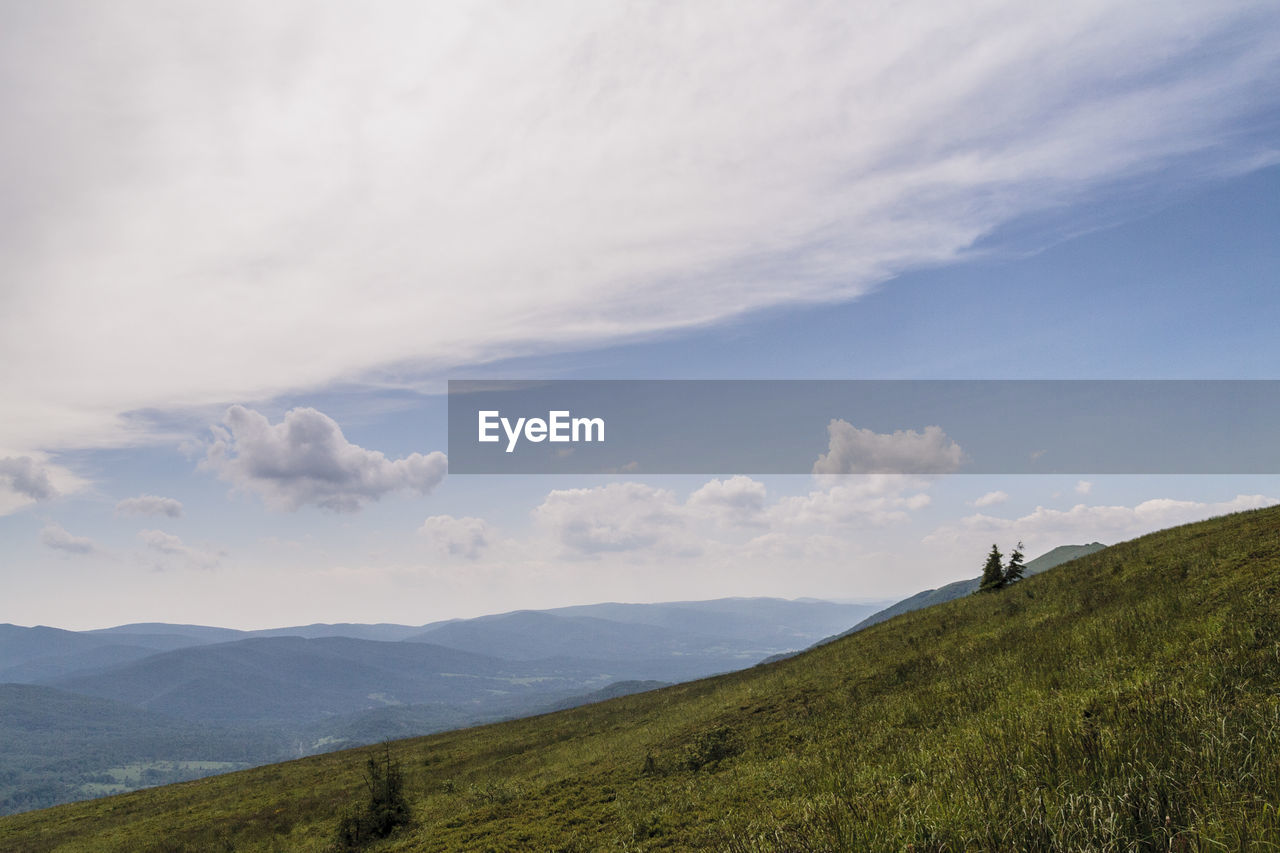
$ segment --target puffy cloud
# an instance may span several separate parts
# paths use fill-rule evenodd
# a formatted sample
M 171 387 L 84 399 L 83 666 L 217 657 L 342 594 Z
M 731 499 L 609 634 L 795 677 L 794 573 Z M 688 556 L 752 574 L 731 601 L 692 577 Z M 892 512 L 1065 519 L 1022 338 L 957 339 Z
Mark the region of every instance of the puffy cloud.
M 362 448 L 347 441 L 338 424 L 330 417 L 312 408 L 298 408 L 288 411 L 281 422 L 273 425 L 260 413 L 238 405 L 228 409 L 221 426 L 213 427 L 215 439 L 201 465 L 237 487 L 258 494 L 272 508 L 292 511 L 309 504 L 336 511 L 352 512 L 390 492 L 407 491 L 428 495 L 443 478 L 447 470 L 447 458 L 438 451 L 425 455 L 416 452 L 402 459 L 389 460 L 383 453 Z
M 1003 518 L 977 513 L 955 523 L 942 526 L 926 537 L 926 542 L 972 549 L 995 539 L 1003 541 L 1023 540 L 1035 549 L 1045 549 L 1064 544 L 1081 544 L 1093 541 L 1113 543 L 1165 528 L 1224 514 L 1274 505 L 1280 500 L 1262 495 L 1239 495 L 1229 501 L 1205 502 L 1168 499 L 1151 499 L 1132 506 L 1078 504 L 1067 510 L 1038 507 L 1031 513 L 1017 518 Z
M 1093 486 L 1092 482 L 1084 480 L 1080 480 L 1075 485 L 1074 490 L 1077 494 L 1086 495 L 1090 493 Z
M 692 493 L 686 502 L 689 509 L 696 513 L 701 513 L 729 525 L 757 526 L 764 523 L 763 517 L 766 500 L 766 488 L 764 484 L 749 477 L 738 475 L 724 480 L 713 479 Z
M 94 553 L 99 550 L 96 544 L 90 539 L 73 535 L 59 525 L 51 523 L 42 528 L 40 535 L 40 540 L 46 547 L 72 554 L 83 555 Z
M 829 533 L 905 520 L 911 512 L 930 504 L 926 480 L 894 475 L 850 476 L 800 496 L 784 496 L 770 505 L 764 484 L 745 476 L 710 480 L 681 502 L 672 491 L 637 482 L 615 483 L 600 487 L 551 491 L 534 513 L 535 520 L 567 554 L 593 555 L 611 552 L 643 552 L 694 557 L 710 547 L 744 545 L 751 554 L 807 553 L 802 540 L 829 537 Z M 747 545 L 736 532 L 760 530 Z
M 694 557 L 711 548 L 744 546 L 750 554 L 814 553 L 803 540 L 825 541 L 854 529 L 882 526 L 907 519 L 910 513 L 930 504 L 927 479 L 897 475 L 856 475 L 838 478 L 819 478 L 824 485 L 804 495 L 782 497 L 769 504 L 765 484 L 745 476 L 712 480 L 695 490 L 682 503 L 673 491 L 635 482 L 616 483 L 599 487 L 551 491 L 534 513 L 535 522 L 568 554 L 593 555 L 609 552 L 641 552 Z
M 688 525 L 685 508 L 671 491 L 635 482 L 625 482 L 590 488 L 552 490 L 534 511 L 535 522 L 549 532 L 567 553 L 583 555 L 646 550 L 650 549 L 688 553 L 698 550 L 683 539 Z
M 45 467 L 29 456 L 0 458 L 0 482 L 19 495 L 34 501 L 48 500 L 56 496 L 57 492 Z
M 52 463 L 46 454 L 38 452 L 18 455 L 5 455 L 0 451 L 0 516 L 14 512 L 41 502 L 72 495 L 88 486 L 88 482 L 66 467 Z M 3 418 L 0 418 L 0 431 L 3 431 Z
M 1154 175 L 1217 176 L 1274 162 L 1274 151 L 1245 132 L 1280 101 L 1276 80 L 1280 19 L 1264 4 L 1171 3 L 1166 15 L 1141 4 L 1086 0 L 1065 6 L 990 0 L 955 5 L 909 0 L 874 11 L 842 2 L 794 9 L 752 0 L 661 15 L 631 4 L 387 4 L 316 7 L 301 2 L 188 4 L 175 15 L 168 0 L 143 1 L 131 15 L 59 4 L 4 4 L 0 48 L 12 72 L 0 77 L 6 120 L 0 136 L 0 245 L 7 277 L 0 317 L 0 447 L 108 444 L 128 432 L 120 412 L 258 398 L 409 363 L 430 370 L 544 349 L 585 345 L 713 322 L 775 305 L 853 299 L 901 270 L 952 260 L 1007 222 Z
M 814 475 L 885 474 L 943 474 L 955 471 L 964 460 L 963 450 L 937 426 L 927 426 L 923 431 L 901 430 L 885 434 L 877 433 L 869 429 L 857 428 L 844 420 L 834 419 L 828 425 L 829 443 L 828 452 L 820 456 L 813 466 Z
M 176 499 L 144 494 L 136 497 L 124 499 L 118 502 L 115 507 L 116 514 L 126 516 L 164 516 L 172 518 L 180 518 L 183 513 L 183 504 Z
M 991 506 L 1003 503 L 1008 500 L 1009 496 L 1007 493 L 1001 490 L 997 490 L 986 493 L 973 501 L 974 507 L 984 507 Z
M 472 517 L 456 517 L 449 515 L 435 515 L 427 518 L 419 528 L 419 532 L 425 536 L 437 550 L 448 556 L 476 559 L 489 544 L 488 524 L 483 519 Z
M 211 569 L 217 567 L 225 553 L 219 550 L 210 550 L 188 546 L 180 537 L 158 530 L 149 529 L 138 532 L 138 539 L 150 550 L 167 558 L 175 558 L 188 568 Z

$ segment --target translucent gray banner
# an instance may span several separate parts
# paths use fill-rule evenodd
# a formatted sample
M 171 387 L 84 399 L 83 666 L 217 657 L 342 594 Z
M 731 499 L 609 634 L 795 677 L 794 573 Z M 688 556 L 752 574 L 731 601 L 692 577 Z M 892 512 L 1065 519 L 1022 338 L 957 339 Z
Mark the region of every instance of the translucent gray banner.
M 840 474 L 844 473 L 971 474 L 1280 474 L 1280 380 L 581 380 L 547 381 L 453 380 L 449 382 L 449 465 L 451 474 Z

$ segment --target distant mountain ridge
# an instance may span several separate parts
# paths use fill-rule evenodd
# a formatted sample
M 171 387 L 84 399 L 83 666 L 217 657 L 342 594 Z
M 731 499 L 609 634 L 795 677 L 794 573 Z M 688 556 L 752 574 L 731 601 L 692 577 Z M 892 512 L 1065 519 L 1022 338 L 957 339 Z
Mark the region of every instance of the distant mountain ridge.
M 552 658 L 589 656 L 598 660 L 634 660 L 642 656 L 647 659 L 668 656 L 697 656 L 722 660 L 724 665 L 731 666 L 739 661 L 750 663 L 762 656 L 756 652 L 763 645 L 760 638 L 739 639 L 714 633 L 701 633 L 642 622 L 627 622 L 584 615 L 542 611 L 516 611 L 516 612 L 447 623 L 407 638 L 405 642 L 428 642 L 483 654 L 524 661 Z
M 530 675 L 502 660 L 436 645 L 392 643 L 336 637 L 310 639 L 290 636 L 254 638 L 174 650 L 91 674 L 54 680 L 52 686 L 80 694 L 105 698 L 181 719 L 221 722 L 238 721 L 302 722 L 383 705 L 422 702 L 467 703 L 490 691 L 510 692 L 516 689 L 509 680 Z
M 31 683 L 81 670 L 96 668 L 201 643 L 197 638 L 175 632 L 115 630 L 108 633 L 71 631 L 45 626 L 27 627 L 0 623 L 0 682 Z
M 186 637 L 204 643 L 226 642 L 257 637 L 292 636 L 311 638 L 338 636 L 373 640 L 398 641 L 422 630 L 422 626 L 413 626 L 388 623 L 365 624 L 361 623 L 314 623 L 305 625 L 253 630 L 243 630 L 201 625 L 184 625 L 164 623 L 135 623 L 107 628 L 91 630 L 83 633 L 100 635 L 113 634 L 145 635 L 154 634 L 169 634 Z
M 6 742 L 0 745 L 0 814 L 180 778 L 350 746 L 519 717 L 750 666 L 773 653 L 801 648 L 872 613 L 877 606 L 777 599 L 734 598 L 652 604 L 610 603 L 508 613 L 420 625 L 325 623 L 250 631 L 192 624 L 137 623 L 81 632 L 0 624 L 0 709 Z M 45 702 L 71 738 L 62 743 L 25 710 Z

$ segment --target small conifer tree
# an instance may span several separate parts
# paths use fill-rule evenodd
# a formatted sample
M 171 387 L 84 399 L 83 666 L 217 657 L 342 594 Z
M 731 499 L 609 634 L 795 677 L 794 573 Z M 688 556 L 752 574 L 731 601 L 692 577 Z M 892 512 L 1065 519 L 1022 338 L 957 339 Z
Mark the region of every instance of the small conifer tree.
M 380 755 L 376 752 L 370 754 L 367 759 L 364 781 L 369 800 L 345 812 L 340 818 L 334 847 L 342 853 L 360 850 L 375 840 L 388 837 L 400 826 L 407 824 L 410 819 L 409 805 L 403 791 L 404 782 L 401 764 L 393 757 L 389 743 L 383 743 Z
M 980 591 L 993 591 L 1002 588 L 1005 583 L 1005 577 L 1001 554 L 994 543 L 984 566 L 983 573 L 980 584 Z
M 1008 563 L 1004 573 L 1004 584 L 1007 585 L 1022 580 L 1025 576 L 1025 567 L 1023 550 L 1024 546 L 1020 540 L 1010 555 Z

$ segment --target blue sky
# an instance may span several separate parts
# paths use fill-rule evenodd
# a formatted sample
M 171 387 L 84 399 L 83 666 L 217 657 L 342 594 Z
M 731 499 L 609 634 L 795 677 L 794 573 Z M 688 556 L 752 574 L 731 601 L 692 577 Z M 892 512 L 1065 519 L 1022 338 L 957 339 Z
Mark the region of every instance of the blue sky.
M 1065 542 L 1116 541 L 1151 529 L 1280 499 L 1277 476 L 855 478 L 834 486 L 808 477 L 469 477 L 444 475 L 445 378 L 1276 378 L 1280 316 L 1280 100 L 1271 84 L 1280 63 L 1280 17 L 1264 5 L 1176 4 L 1156 22 L 1145 5 L 1086 4 L 1058 18 L 1000 3 L 978 3 L 935 22 L 903 9 L 873 20 L 823 6 L 781 21 L 769 7 L 746 4 L 731 17 L 688 11 L 679 22 L 610 9 L 529 18 L 499 3 L 484 22 L 459 11 L 380 7 L 359 24 L 298 9 L 131 22 L 100 11 L 69 24 L 60 11 L 9 10 L 5 32 L 26 34 L 0 73 L 0 97 L 16 120 L 1 138 L 4 182 L 0 340 L 0 570 L 6 590 L 0 621 L 84 628 L 147 619 L 252 627 L 320 621 L 425 621 L 529 606 L 760 594 L 882 600 L 975 573 L 990 542 L 1026 541 L 1033 555 Z M 277 49 L 299 26 L 310 38 L 292 53 Z M 195 39 L 205 52 L 172 49 Z

